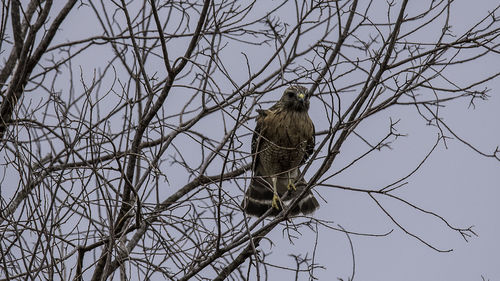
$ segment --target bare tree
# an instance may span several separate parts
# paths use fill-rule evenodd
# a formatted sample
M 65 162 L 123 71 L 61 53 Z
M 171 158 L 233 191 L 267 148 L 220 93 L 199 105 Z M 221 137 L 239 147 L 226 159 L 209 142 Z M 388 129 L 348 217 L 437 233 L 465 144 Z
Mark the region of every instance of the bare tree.
M 313 109 L 317 113 L 315 153 L 303 168 L 309 191 L 326 187 L 367 194 L 396 227 L 435 251 L 445 251 L 407 229 L 380 201 L 384 197 L 434 217 L 466 239 L 476 234 L 472 228 L 453 226 L 444 217 L 397 195 L 395 191 L 406 184 L 436 148 L 453 138 L 485 157 L 500 160 L 498 148 L 484 153 L 455 132 L 441 116 L 442 108 L 456 100 L 466 100 L 474 107 L 478 100 L 487 100 L 490 83 L 500 72 L 485 73 L 481 79 L 468 83 L 454 79 L 453 69 L 486 58 L 498 58 L 498 5 L 465 32 L 457 34 L 449 24 L 454 1 L 427 1 L 424 9 L 409 9 L 407 0 L 381 3 L 358 1 L 239 1 L 102 1 L 3 0 L 2 5 L 0 53 L 2 57 L 0 80 L 1 100 L 0 131 L 1 145 L 0 260 L 2 280 L 19 279 L 104 280 L 108 278 L 142 280 L 161 277 L 171 280 L 249 280 L 268 280 L 268 269 L 277 267 L 269 259 L 271 252 L 258 247 L 272 230 L 282 231 L 293 241 L 304 229 L 333 228 L 350 235 L 385 235 L 353 232 L 311 216 L 290 218 L 286 209 L 275 217 L 248 218 L 239 206 L 249 180 L 252 157 L 249 146 L 254 126 L 255 109 L 269 107 L 287 85 L 297 83 L 308 87 Z M 358 162 L 399 140 L 398 119 L 389 121 L 384 137 L 359 134 L 357 126 L 392 108 L 405 112 L 417 111 L 432 133 L 439 132 L 435 145 L 407 175 L 394 175 L 386 185 L 368 188 L 338 185 L 335 177 Z M 292 253 L 290 267 L 277 269 L 294 272 L 295 279 L 313 278 L 322 261 L 315 260 L 314 251 L 308 254 Z M 361 138 L 367 145 L 355 155 L 339 153 L 351 138 Z M 429 26 L 440 25 L 440 32 L 428 33 Z M 343 166 L 333 165 L 340 159 L 351 159 Z

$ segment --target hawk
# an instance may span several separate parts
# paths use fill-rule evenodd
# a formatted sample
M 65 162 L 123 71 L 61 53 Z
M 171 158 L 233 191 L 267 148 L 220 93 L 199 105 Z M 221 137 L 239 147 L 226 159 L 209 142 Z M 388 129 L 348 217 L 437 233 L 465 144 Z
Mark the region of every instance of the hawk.
M 307 185 L 306 181 L 298 178 L 300 174 L 299 166 L 304 164 L 313 151 L 315 143 L 314 130 L 314 125 L 308 114 L 309 104 L 309 98 L 306 94 L 307 88 L 295 85 L 286 89 L 280 100 L 270 108 L 266 110 L 257 110 L 256 126 L 252 140 L 251 151 L 253 159 L 252 166 L 252 178 L 242 203 L 243 210 L 249 215 L 260 216 L 273 206 L 272 216 L 278 214 L 282 207 L 297 197 Z M 308 214 L 319 208 L 319 203 L 310 191 L 308 192 L 291 211 L 292 216 L 299 213 Z M 286 191 L 290 191 L 286 197 L 282 198 Z

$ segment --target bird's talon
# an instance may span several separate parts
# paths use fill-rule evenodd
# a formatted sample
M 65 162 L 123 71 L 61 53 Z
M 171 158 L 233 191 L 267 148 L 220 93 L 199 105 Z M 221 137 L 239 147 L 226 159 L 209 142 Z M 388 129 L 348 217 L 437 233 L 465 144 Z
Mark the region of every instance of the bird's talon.
M 272 201 L 272 207 L 278 210 L 279 210 L 279 203 L 278 205 L 279 197 L 278 198 L 277 194 L 274 194 Z
M 295 192 L 297 190 L 295 185 L 291 182 L 290 181 L 287 187 L 289 191 L 290 190 L 293 189 Z

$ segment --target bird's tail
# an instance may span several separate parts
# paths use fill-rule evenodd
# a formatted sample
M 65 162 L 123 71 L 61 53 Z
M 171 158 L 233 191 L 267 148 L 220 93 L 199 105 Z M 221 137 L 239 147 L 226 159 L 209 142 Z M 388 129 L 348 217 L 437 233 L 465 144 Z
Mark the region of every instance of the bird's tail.
M 247 214 L 260 217 L 272 206 L 273 193 L 272 189 L 271 180 L 267 181 L 264 177 L 254 176 L 251 180 L 250 184 L 245 194 L 242 204 L 243 209 Z M 296 215 L 300 213 L 305 214 L 309 214 L 315 211 L 319 207 L 319 203 L 310 191 L 295 205 L 295 206 L 291 211 L 291 215 Z M 282 208 L 282 204 L 288 204 L 306 188 L 307 183 L 303 180 L 295 184 L 297 190 L 290 190 L 287 195 L 280 200 L 279 209 L 273 208 L 270 214 L 272 216 L 278 215 Z M 281 197 L 284 194 L 280 194 Z

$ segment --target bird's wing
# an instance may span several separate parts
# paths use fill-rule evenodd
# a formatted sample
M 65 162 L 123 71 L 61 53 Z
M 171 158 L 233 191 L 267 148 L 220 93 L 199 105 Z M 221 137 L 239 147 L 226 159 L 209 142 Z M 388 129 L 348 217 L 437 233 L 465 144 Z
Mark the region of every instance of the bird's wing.
M 258 162 L 258 153 L 260 150 L 260 145 L 262 138 L 261 134 L 262 126 L 262 122 L 263 118 L 267 116 L 267 110 L 257 109 L 257 113 L 259 114 L 256 119 L 256 126 L 253 133 L 251 146 L 252 162 L 252 170 L 254 170 Z
M 312 129 L 312 133 L 308 140 L 306 145 L 304 157 L 301 163 L 302 164 L 304 164 L 307 160 L 313 153 L 315 145 L 315 128 L 313 123 L 311 121 Z

